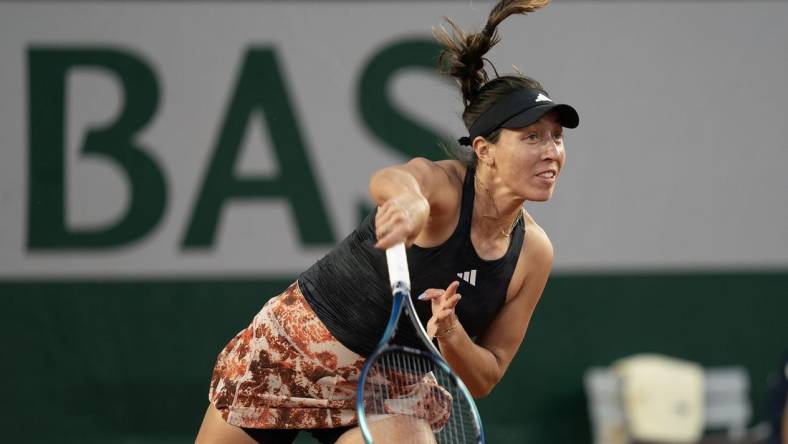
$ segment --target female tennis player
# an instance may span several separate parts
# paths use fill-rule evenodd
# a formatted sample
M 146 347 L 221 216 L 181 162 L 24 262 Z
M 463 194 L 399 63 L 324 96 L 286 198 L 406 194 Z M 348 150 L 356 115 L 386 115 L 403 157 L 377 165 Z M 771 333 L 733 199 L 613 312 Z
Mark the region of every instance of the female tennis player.
M 249 326 L 229 342 L 217 359 L 210 386 L 210 403 L 197 438 L 197 443 L 291 443 L 301 429 L 310 431 L 321 443 L 362 443 L 354 408 L 357 380 L 365 359 L 381 337 L 391 309 L 391 295 L 383 249 L 404 241 L 408 247 L 411 285 L 420 319 L 454 372 L 458 374 L 475 398 L 486 396 L 502 378 L 521 343 L 551 269 L 553 250 L 548 237 L 524 208 L 525 201 L 545 201 L 551 198 L 565 160 L 563 128 L 575 128 L 580 120 L 572 106 L 555 103 L 538 81 L 519 74 L 488 78 L 483 56 L 499 41 L 496 28 L 508 15 L 529 13 L 546 5 L 550 0 L 499 1 L 481 32 L 467 34 L 447 18 L 451 30 L 437 29 L 434 34 L 444 47 L 439 66 L 459 83 L 465 106 L 463 120 L 469 132 L 455 149 L 453 159 L 434 162 L 421 158 L 373 173 L 368 190 L 379 207 L 351 234 L 281 294 L 268 301 Z M 372 422 L 370 427 L 390 437 L 390 442 L 403 442 L 402 435 L 415 436 L 417 431 L 399 429 L 396 414 Z M 404 327 L 396 336 L 402 344 L 423 347 Z M 423 424 L 429 429 L 431 421 L 428 415 Z

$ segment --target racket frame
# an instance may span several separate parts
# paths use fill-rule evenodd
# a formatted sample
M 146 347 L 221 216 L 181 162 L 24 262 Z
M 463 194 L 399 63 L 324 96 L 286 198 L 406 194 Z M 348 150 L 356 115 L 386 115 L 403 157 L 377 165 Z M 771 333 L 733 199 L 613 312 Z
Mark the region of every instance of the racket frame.
M 420 321 L 410 296 L 410 281 L 407 268 L 407 263 L 404 244 L 397 244 L 386 251 L 393 298 L 391 314 L 383 334 L 374 351 L 366 360 L 359 377 L 357 389 L 356 405 L 358 424 L 366 444 L 373 444 L 372 434 L 366 418 L 363 396 L 364 382 L 376 358 L 383 353 L 394 351 L 400 351 L 421 356 L 431 360 L 449 376 L 463 394 L 468 398 L 472 416 L 478 428 L 478 444 L 484 444 L 485 440 L 481 418 L 472 396 L 460 378 L 453 372 L 436 347 L 429 339 L 428 335 Z M 388 344 L 396 333 L 397 327 L 403 310 L 418 333 L 418 336 L 427 347 L 427 351 L 403 346 Z

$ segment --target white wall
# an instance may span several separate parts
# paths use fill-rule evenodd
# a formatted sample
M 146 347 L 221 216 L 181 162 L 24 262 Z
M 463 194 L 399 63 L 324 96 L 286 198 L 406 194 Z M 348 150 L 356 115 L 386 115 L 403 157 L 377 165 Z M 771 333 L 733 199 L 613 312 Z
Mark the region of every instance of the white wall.
M 350 232 L 356 221 L 356 203 L 365 196 L 367 178 L 374 169 L 403 160 L 370 134 L 359 118 L 354 95 L 363 65 L 384 45 L 404 37 L 429 36 L 429 29 L 447 14 L 465 25 L 481 25 L 491 2 L 179 2 L 79 3 L 0 2 L 0 277 L 127 275 L 164 276 L 212 273 L 270 275 L 296 273 L 326 252 L 302 249 L 284 203 L 236 204 L 226 209 L 215 249 L 200 253 L 184 253 L 179 247 L 246 48 L 272 45 L 277 51 L 337 236 Z M 527 206 L 555 242 L 557 271 L 784 268 L 788 265 L 788 131 L 788 2 L 674 2 L 557 1 L 543 12 L 507 20 L 500 30 L 503 40 L 490 56 L 502 72 L 513 64 L 543 82 L 555 99 L 571 102 L 581 113 L 581 128 L 567 133 L 568 163 L 553 201 Z M 159 78 L 162 102 L 153 122 L 140 136 L 166 172 L 170 193 L 166 216 L 153 232 L 133 245 L 113 250 L 30 254 L 25 245 L 27 194 L 27 48 L 38 45 L 109 46 L 130 49 L 150 63 Z M 75 226 L 100 225 L 121 216 L 128 199 L 124 176 L 113 165 L 79 159 L 78 152 L 86 127 L 113 119 L 121 100 L 117 81 L 101 72 L 79 71 L 70 74 L 68 115 L 69 221 Z M 420 71 L 403 72 L 393 90 L 401 106 L 443 131 L 461 136 L 459 96 L 448 84 Z M 259 120 L 247 135 L 241 171 L 275 173 L 265 126 Z

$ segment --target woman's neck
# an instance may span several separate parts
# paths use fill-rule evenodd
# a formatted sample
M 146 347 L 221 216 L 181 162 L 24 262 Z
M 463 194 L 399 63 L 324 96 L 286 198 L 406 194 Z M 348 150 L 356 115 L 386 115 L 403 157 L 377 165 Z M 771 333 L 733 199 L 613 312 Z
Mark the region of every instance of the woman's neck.
M 493 170 L 483 167 L 476 170 L 474 181 L 475 190 L 474 209 L 474 215 L 479 216 L 476 220 L 483 233 L 496 237 L 495 232 L 499 236 L 508 236 L 519 217 L 521 217 L 524 200 L 513 195 L 502 183 Z

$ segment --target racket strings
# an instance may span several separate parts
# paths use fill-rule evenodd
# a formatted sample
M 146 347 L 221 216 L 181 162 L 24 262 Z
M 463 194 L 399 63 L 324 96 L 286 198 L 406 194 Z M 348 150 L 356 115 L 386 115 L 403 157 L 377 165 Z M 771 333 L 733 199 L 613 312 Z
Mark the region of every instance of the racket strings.
M 430 442 L 445 443 L 479 443 L 479 428 L 475 421 L 469 401 L 465 394 L 457 385 L 453 376 L 445 372 L 430 359 L 421 355 L 399 351 L 381 353 L 373 364 L 364 386 L 365 415 L 374 421 L 380 419 L 396 418 L 397 438 L 396 442 L 426 443 Z M 374 441 L 390 441 L 393 436 L 377 437 L 373 436 Z M 431 430 L 433 437 L 427 436 Z

